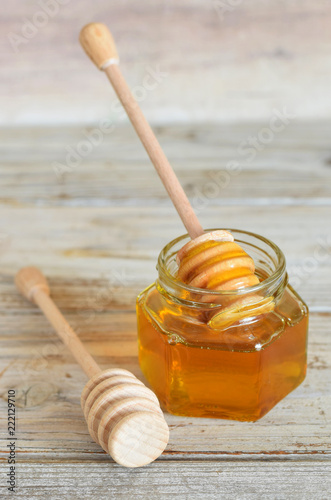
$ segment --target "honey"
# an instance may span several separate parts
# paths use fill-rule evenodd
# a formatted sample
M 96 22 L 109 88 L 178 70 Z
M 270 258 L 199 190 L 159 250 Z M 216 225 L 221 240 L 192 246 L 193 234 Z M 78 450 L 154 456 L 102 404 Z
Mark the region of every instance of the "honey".
M 224 418 L 245 421 L 254 421 L 260 418 L 304 380 L 306 371 L 306 352 L 308 321 L 308 309 L 303 301 L 288 283 L 283 254 L 275 244 L 257 235 L 233 230 L 232 234 L 254 260 L 257 274 L 262 282 L 239 291 L 210 291 L 191 287 L 177 280 L 176 252 L 185 242 L 185 236 L 173 241 L 161 252 L 158 263 L 159 276 L 156 283 L 147 288 L 137 299 L 139 358 L 141 369 L 158 397 L 163 408 L 173 414 L 198 417 Z M 240 297 L 258 293 L 265 300 L 273 301 L 274 306 L 262 315 L 260 308 L 247 307 L 244 314 L 231 316 L 225 322 L 212 322 L 212 318 L 222 312 L 223 305 Z M 214 294 L 214 300 L 210 302 L 210 294 Z

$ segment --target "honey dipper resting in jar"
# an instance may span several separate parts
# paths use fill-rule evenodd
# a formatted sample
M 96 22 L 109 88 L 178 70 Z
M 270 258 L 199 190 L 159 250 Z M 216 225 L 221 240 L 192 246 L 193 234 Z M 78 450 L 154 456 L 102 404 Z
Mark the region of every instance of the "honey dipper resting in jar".
M 139 363 L 142 371 L 157 395 L 163 408 L 176 415 L 232 419 L 244 421 L 254 421 L 260 418 L 304 380 L 307 365 L 306 348 L 308 317 L 307 307 L 288 285 L 284 257 L 280 249 L 266 239 L 245 231 L 208 230 L 204 231 L 162 149 L 121 74 L 118 56 L 113 39 L 106 26 L 100 23 L 87 25 L 81 32 L 80 41 L 92 61 L 105 72 L 116 92 L 183 222 L 188 234 L 175 239 L 163 248 L 158 258 L 158 279 L 137 297 Z
M 177 254 L 177 262 L 179 266 L 178 275 L 178 279 L 194 287 L 216 290 L 237 289 L 258 284 L 260 279 L 254 274 L 255 268 L 253 259 L 235 242 L 233 236 L 228 232 L 224 230 L 219 230 L 203 234 L 187 243 Z
M 100 23 L 90 23 L 83 28 L 80 35 L 80 41 L 87 54 L 100 70 L 105 72 L 148 154 L 189 234 L 192 240 L 178 252 L 177 261 L 179 265 L 178 274 L 178 279 L 196 288 L 205 288 L 213 290 L 231 290 L 255 285 L 259 283 L 258 277 L 254 274 L 255 268 L 253 260 L 234 240 L 231 234 L 226 231 L 216 231 L 205 233 L 187 198 L 185 193 L 152 130 L 132 94 L 119 68 L 119 60 L 115 44 L 111 34 L 106 26 Z M 268 312 L 273 306 L 270 300 L 266 303 L 262 297 L 252 294 L 245 298 L 237 298 L 235 302 L 224 304 L 227 308 L 231 308 L 232 315 L 236 306 L 239 317 L 248 304 L 257 304 L 258 313 Z
M 177 254 L 176 260 L 178 265 L 177 279 L 193 287 L 214 290 L 236 290 L 257 285 L 260 281 L 255 272 L 255 265 L 253 260 L 240 245 L 235 242 L 232 234 L 224 230 L 216 230 L 201 235 L 188 242 Z M 233 300 L 222 298 L 224 309 L 219 313 L 212 315 L 209 322 L 214 326 L 220 325 L 231 316 L 233 322 L 245 316 L 247 307 L 257 315 L 263 314 L 271 311 L 274 307 L 273 300 L 265 299 L 258 295 L 253 293 L 247 296 Z M 215 297 L 211 296 L 208 301 L 215 302 Z

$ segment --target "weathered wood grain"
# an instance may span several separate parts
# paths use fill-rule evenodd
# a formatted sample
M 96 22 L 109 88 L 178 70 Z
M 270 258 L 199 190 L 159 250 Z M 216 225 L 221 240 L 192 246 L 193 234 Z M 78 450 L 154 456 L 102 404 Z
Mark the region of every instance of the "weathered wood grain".
M 188 128 L 183 126 L 157 127 L 156 132 L 189 197 L 199 207 L 204 205 L 204 199 L 209 197 L 214 205 L 243 205 L 250 204 L 269 205 L 271 199 L 275 205 L 301 204 L 330 205 L 331 181 L 331 153 L 328 140 L 331 130 L 330 123 L 319 123 L 303 124 L 295 122 L 274 137 L 270 144 L 258 144 L 261 149 L 253 154 L 239 148 L 250 136 L 258 134 L 265 124 L 261 122 L 248 125 L 207 125 Z M 0 202 L 7 206 L 36 206 L 41 207 L 64 206 L 135 206 L 161 204 L 169 206 L 166 193 L 137 137 L 131 129 L 118 127 L 87 155 L 72 160 L 76 166 L 66 165 L 67 147 L 76 150 L 81 141 L 87 140 L 84 134 L 88 129 L 92 134 L 93 128 L 46 128 L 1 130 L 2 142 L 0 146 L 1 162 L 0 180 L 4 189 Z M 65 166 L 65 171 L 59 178 L 53 168 L 54 162 Z M 228 167 L 230 162 L 238 163 L 238 171 L 232 172 Z
M 142 379 L 137 359 L 135 296 L 156 278 L 155 263 L 160 250 L 169 240 L 184 232 L 178 217 L 165 196 L 159 181 L 132 132 L 119 128 L 75 170 L 66 174 L 59 183 L 51 167 L 52 161 L 61 161 L 66 144 L 75 144 L 81 139 L 82 129 L 2 129 L 0 177 L 2 184 L 0 236 L 0 425 L 1 431 L 0 462 L 6 474 L 6 393 L 11 386 L 18 390 L 18 498 L 105 498 L 164 498 L 176 494 L 178 498 L 208 498 L 327 499 L 330 471 L 331 367 L 329 326 L 331 317 L 330 286 L 331 281 L 330 184 L 330 166 L 329 125 L 296 123 L 281 134 L 250 163 L 242 162 L 242 170 L 216 198 L 211 197 L 198 214 L 206 228 L 226 225 L 255 231 L 272 239 L 284 250 L 292 279 L 311 309 L 307 378 L 301 386 L 281 402 L 261 420 L 253 424 L 219 420 L 184 418 L 166 415 L 171 432 L 169 445 L 162 457 L 150 467 L 135 471 L 124 470 L 115 465 L 90 438 L 79 403 L 80 393 L 86 378 L 38 310 L 19 295 L 13 284 L 13 275 L 22 264 L 39 265 L 49 279 L 54 299 L 102 368 L 117 366 L 126 368 Z M 238 144 L 262 124 L 233 126 L 159 128 L 158 133 L 191 199 L 196 196 L 194 186 L 202 186 L 230 160 L 237 157 Z
M 102 75 L 93 68 L 78 43 L 78 34 L 83 25 L 94 20 L 106 22 L 112 30 L 118 45 L 122 65 L 132 87 L 141 86 L 149 68 L 155 69 L 157 65 L 167 74 L 153 90 L 149 91 L 142 102 L 148 117 L 157 123 L 171 121 L 228 120 L 269 118 L 272 109 L 286 106 L 302 118 L 329 118 L 331 109 L 329 85 L 331 71 L 330 60 L 330 4 L 324 0 L 290 0 L 279 2 L 260 0 L 243 1 L 161 0 L 138 2 L 134 0 L 106 3 L 102 0 L 73 2 L 69 1 L 64 5 L 27 39 L 14 50 L 8 37 L 10 33 L 21 36 L 27 21 L 32 22 L 35 15 L 43 9 L 33 0 L 13 0 L 4 4 L 0 26 L 2 35 L 0 51 L 2 70 L 0 101 L 1 123 L 19 124 L 40 123 L 92 123 L 106 116 L 119 117 L 109 109 L 114 96 Z
M 329 497 L 330 481 L 330 467 L 321 460 L 317 460 L 312 463 L 304 463 L 295 460 L 290 462 L 240 462 L 220 459 L 216 461 L 170 462 L 158 461 L 145 468 L 128 471 L 113 464 L 60 464 L 21 464 L 20 469 L 20 485 L 14 498 L 32 499 L 47 498 L 58 500 L 65 498 L 88 500 L 95 497 L 101 500 L 116 499 L 154 499 L 174 497 L 181 499 L 231 500 L 235 499 L 254 500 L 258 498 L 269 500 L 312 500 L 325 500 Z M 86 481 L 86 471 L 88 467 L 88 481 Z M 41 486 L 35 490 L 36 482 Z
M 1 259 L 1 272 L 4 286 L 21 264 L 39 265 L 50 278 L 60 277 L 69 281 L 76 279 L 92 279 L 92 288 L 83 291 L 87 305 L 95 300 L 90 294 L 111 295 L 114 307 L 120 307 L 124 304 L 133 304 L 136 294 L 156 279 L 155 267 L 159 251 L 171 240 L 184 232 L 175 210 L 168 204 L 164 206 L 119 207 L 23 208 L 4 208 L 2 212 L 3 220 L 8 222 L 2 232 L 4 238 Z M 330 310 L 330 297 L 328 293 L 331 269 L 330 230 L 327 221 L 330 216 L 330 206 L 284 206 L 272 205 L 272 197 L 268 206 L 251 205 L 219 207 L 210 202 L 199 214 L 204 227 L 220 227 L 245 228 L 270 238 L 282 248 L 286 256 L 290 273 L 298 290 L 312 307 L 318 307 L 321 312 Z M 6 303 L 17 302 L 17 297 L 9 293 L 5 297 Z M 75 290 L 72 296 L 72 304 L 81 299 L 74 298 Z

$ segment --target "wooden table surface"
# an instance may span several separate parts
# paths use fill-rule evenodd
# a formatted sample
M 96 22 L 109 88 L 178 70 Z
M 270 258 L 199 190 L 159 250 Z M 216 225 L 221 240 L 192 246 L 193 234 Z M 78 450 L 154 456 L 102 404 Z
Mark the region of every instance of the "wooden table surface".
M 0 233 L 1 268 L 0 293 L 1 431 L 1 496 L 8 496 L 4 475 L 8 472 L 7 423 L 7 391 L 14 388 L 17 393 L 17 498 L 142 499 L 176 498 L 227 499 L 327 499 L 330 491 L 331 356 L 330 352 L 331 286 L 331 174 L 330 125 L 322 123 L 293 123 L 248 157 L 239 145 L 249 137 L 258 134 L 266 124 L 183 126 L 157 128 L 157 133 L 185 189 L 195 206 L 204 227 L 228 227 L 252 230 L 273 240 L 284 250 L 293 284 L 309 305 L 311 313 L 307 377 L 303 384 L 257 423 L 246 423 L 209 419 L 183 418 L 165 414 L 170 430 L 170 442 L 164 454 L 154 463 L 141 469 L 129 470 L 116 465 L 90 438 L 80 407 L 80 394 L 86 378 L 71 356 L 61 344 L 40 311 L 21 297 L 14 287 L 13 276 L 21 265 L 38 265 L 48 277 L 55 301 L 78 332 L 81 339 L 102 367 L 125 367 L 142 379 L 137 360 L 135 296 L 154 280 L 157 254 L 167 242 L 185 231 L 133 131 L 128 128 L 116 128 L 72 169 L 60 177 L 55 176 L 53 161 L 65 162 L 66 146 L 77 147 L 85 132 L 78 128 L 2 129 L 0 178 L 2 186 Z M 236 175 L 226 167 L 232 159 L 240 165 Z M 222 178 L 227 179 L 225 187 L 219 186 Z

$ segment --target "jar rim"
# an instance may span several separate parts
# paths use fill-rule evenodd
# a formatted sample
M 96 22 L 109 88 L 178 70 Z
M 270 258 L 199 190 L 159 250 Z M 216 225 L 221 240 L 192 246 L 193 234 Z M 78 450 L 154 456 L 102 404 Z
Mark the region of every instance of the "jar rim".
M 250 294 L 253 292 L 260 292 L 264 289 L 268 288 L 278 283 L 280 279 L 285 274 L 286 268 L 286 259 L 281 249 L 272 241 L 256 233 L 251 232 L 238 229 L 228 228 L 221 228 L 231 233 L 235 237 L 235 241 L 240 243 L 236 236 L 244 235 L 251 237 L 264 243 L 273 250 L 277 258 L 277 262 L 276 267 L 272 274 L 258 284 L 251 286 L 234 290 L 216 290 L 194 287 L 178 280 L 168 269 L 166 257 L 171 249 L 175 245 L 189 236 L 187 233 L 172 240 L 162 249 L 158 257 L 157 268 L 160 274 L 164 275 L 170 283 L 178 289 L 195 294 L 203 295 L 208 294 L 209 296 L 222 297 L 230 295 L 241 295 Z M 219 230 L 219 228 L 205 229 L 206 233 Z

